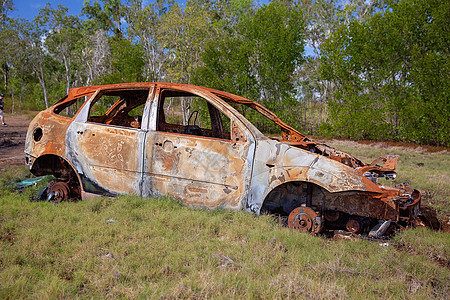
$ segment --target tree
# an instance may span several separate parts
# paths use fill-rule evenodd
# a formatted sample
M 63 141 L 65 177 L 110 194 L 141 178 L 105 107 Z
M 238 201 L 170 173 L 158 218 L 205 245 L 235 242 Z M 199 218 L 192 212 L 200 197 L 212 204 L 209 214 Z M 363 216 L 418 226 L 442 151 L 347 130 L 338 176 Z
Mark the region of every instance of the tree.
M 204 66 L 197 69 L 198 74 L 197 81 L 222 89 L 228 90 L 258 100 L 277 103 L 292 96 L 293 92 L 292 74 L 295 69 L 302 61 L 301 55 L 303 51 L 303 26 L 301 12 L 288 2 L 280 1 L 275 1 L 267 5 L 259 8 L 254 15 L 244 16 L 234 32 L 224 34 L 220 39 L 211 41 L 207 44 L 203 58 Z
M 8 54 L 2 57 L 7 57 L 10 65 L 11 78 L 8 82 L 8 91 L 10 92 L 12 101 L 11 110 L 15 111 L 15 100 L 14 95 L 19 95 L 19 111 L 21 110 L 24 91 L 25 86 L 35 81 L 33 74 L 32 64 L 30 59 L 31 57 L 29 52 L 28 43 L 23 34 L 29 24 L 27 21 L 18 19 L 10 19 L 8 23 L 8 29 L 1 32 L 6 34 L 1 39 L 0 37 L 1 42 L 5 42 L 5 47 L 3 49 L 7 51 Z
M 64 66 L 65 71 L 66 93 L 67 95 L 71 87 L 72 79 L 71 77 L 73 57 L 77 48 L 78 42 L 81 38 L 81 33 L 79 29 L 80 22 L 76 16 L 67 16 L 68 8 L 59 5 L 57 9 L 53 9 L 49 3 L 40 11 L 38 16 L 39 22 L 43 27 L 47 29 L 45 33 L 45 46 L 52 56 L 59 59 Z
M 223 31 L 221 36 L 215 40 L 208 42 L 202 57 L 204 65 L 196 69 L 195 83 L 232 92 L 262 103 L 277 112 L 287 121 L 295 121 L 295 116 L 285 111 L 295 107 L 296 102 L 294 97 L 295 93 L 293 72 L 302 62 L 302 54 L 304 47 L 304 25 L 301 12 L 298 7 L 287 1 L 274 1 L 268 5 L 262 6 L 253 13 L 241 17 L 239 22 L 234 30 L 227 29 Z M 261 120 L 253 120 L 257 123 Z
M 82 13 L 87 17 L 88 21 L 87 25 L 88 25 L 93 32 L 100 29 L 105 31 L 110 32 L 116 37 L 123 37 L 122 19 L 126 16 L 124 16 L 124 6 L 121 2 L 121 0 L 102 0 L 102 5 L 96 0 L 92 5 L 90 0 L 88 0 L 83 2 Z
M 110 68 L 108 72 L 101 75 L 100 76 L 101 83 L 106 84 L 125 82 L 134 82 L 143 81 L 143 68 L 145 64 L 143 56 L 142 46 L 139 44 L 134 44 L 130 41 L 124 38 L 115 37 L 110 40 L 109 44 L 111 51 L 108 59 L 110 62 Z
M 78 64 L 81 70 L 85 70 L 84 75 L 85 73 L 86 78 L 85 80 L 81 79 L 80 81 L 88 85 L 100 82 L 100 77 L 104 74 L 108 73 L 110 69 L 109 65 L 108 60 L 111 56 L 111 52 L 107 34 L 107 32 L 103 30 L 99 29 L 92 34 L 86 36 L 86 38 L 82 39 L 83 45 L 82 44 L 81 56 L 77 58 L 79 59 Z
M 326 41 L 322 50 L 322 73 L 325 79 L 332 81 L 336 84 L 334 100 L 330 102 L 330 125 L 346 137 L 380 139 L 386 138 L 442 145 L 449 145 L 449 127 L 450 113 L 448 101 L 449 97 L 449 34 L 450 4 L 444 1 L 432 0 L 409 0 L 391 4 L 389 8 L 379 12 L 364 21 L 355 20 L 342 27 Z
M 49 108 L 47 80 L 49 71 L 49 67 L 52 63 L 52 58 L 45 54 L 46 52 L 43 40 L 43 36 L 45 36 L 45 31 L 43 30 L 39 20 L 35 18 L 34 22 L 24 20 L 21 25 L 19 35 L 24 42 L 24 55 L 28 55 L 31 68 L 34 74 L 38 79 L 41 86 L 44 98 L 45 107 Z
M 142 0 L 131 0 L 129 5 L 126 9 L 126 15 L 125 19 L 129 26 L 128 31 L 128 38 L 132 40 L 138 40 L 143 49 L 145 62 L 144 71 L 144 79 L 150 81 L 159 81 L 165 79 L 167 69 L 169 68 L 168 63 L 173 59 L 169 54 L 169 46 L 165 43 L 168 38 L 161 35 L 165 34 L 161 29 L 161 24 L 165 14 L 170 11 L 173 5 L 173 1 L 158 0 L 145 6 Z
M 3 86 L 5 91 L 9 90 L 8 89 L 9 74 L 11 65 L 11 57 L 14 51 L 12 51 L 8 44 L 12 41 L 11 39 L 14 35 L 11 31 L 10 25 L 8 21 L 8 13 L 14 9 L 14 3 L 10 0 L 1 0 L 0 13 L 0 71 L 3 76 Z
M 184 10 L 179 5 L 175 4 L 166 13 L 161 16 L 161 22 L 157 28 L 158 36 L 157 41 L 165 47 L 166 51 L 166 55 L 170 58 L 166 63 L 167 68 L 165 80 L 186 83 L 191 83 L 191 77 L 194 69 L 200 64 L 201 60 L 200 56 L 206 42 L 211 39 L 213 29 L 208 6 L 202 4 L 201 1 L 188 1 Z
M 1 0 L 0 13 L 0 28 L 2 28 L 6 25 L 8 18 L 8 14 L 9 12 L 14 10 L 14 5 L 12 0 Z

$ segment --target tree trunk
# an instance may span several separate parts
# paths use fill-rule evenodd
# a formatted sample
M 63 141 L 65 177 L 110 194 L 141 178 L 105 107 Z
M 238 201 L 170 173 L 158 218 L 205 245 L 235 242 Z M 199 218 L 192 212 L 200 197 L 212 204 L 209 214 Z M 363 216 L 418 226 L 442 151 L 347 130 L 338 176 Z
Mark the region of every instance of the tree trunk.
M 69 59 L 65 56 L 67 55 L 63 55 L 64 65 L 65 65 L 66 77 L 66 92 L 67 96 L 69 94 L 70 86 L 70 57 Z M 66 109 L 67 115 L 71 116 L 72 114 L 72 107 L 70 106 L 69 105 Z
M 22 94 L 23 96 L 23 88 L 25 84 L 23 81 L 21 84 L 19 96 L 19 113 L 21 112 Z
M 14 89 L 11 90 L 12 104 L 11 113 L 14 114 L 15 103 L 14 94 Z
M 44 95 L 44 99 L 46 107 L 47 108 L 49 107 L 49 103 L 48 102 L 46 86 L 45 81 L 43 68 L 41 63 L 39 66 L 39 75 L 38 77 L 41 84 L 42 90 L 43 88 Z

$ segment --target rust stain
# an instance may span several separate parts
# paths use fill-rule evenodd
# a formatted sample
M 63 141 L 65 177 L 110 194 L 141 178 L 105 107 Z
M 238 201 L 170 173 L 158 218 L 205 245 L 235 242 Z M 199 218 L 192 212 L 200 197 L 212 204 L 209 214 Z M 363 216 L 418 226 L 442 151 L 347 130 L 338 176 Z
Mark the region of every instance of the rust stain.
M 173 154 L 168 154 L 159 156 L 159 157 L 161 160 L 163 167 L 164 171 L 172 171 L 177 172 L 178 165 L 180 154 L 178 151 L 177 153 Z

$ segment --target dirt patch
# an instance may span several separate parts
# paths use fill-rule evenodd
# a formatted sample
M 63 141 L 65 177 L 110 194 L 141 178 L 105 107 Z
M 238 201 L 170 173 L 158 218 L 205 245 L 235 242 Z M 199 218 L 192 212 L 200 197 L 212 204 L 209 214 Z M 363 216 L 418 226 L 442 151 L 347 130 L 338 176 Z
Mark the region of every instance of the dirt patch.
M 399 147 L 409 149 L 419 149 L 419 148 L 423 149 L 428 152 L 432 153 L 446 151 L 450 151 L 450 148 L 442 146 L 420 145 L 418 144 L 402 142 L 384 141 L 363 140 L 359 140 L 354 142 L 364 145 L 373 145 L 377 147 L 378 148 L 385 148 L 389 149 L 395 147 Z
M 434 230 L 443 230 L 448 232 L 448 226 L 446 226 L 445 222 L 440 222 L 437 216 L 437 214 L 436 210 L 431 207 L 425 205 L 421 205 L 420 210 L 421 216 L 421 220 L 424 224 L 427 227 Z
M 25 161 L 25 157 L 24 150 L 25 140 L 28 127 L 31 120 L 25 115 L 6 115 L 5 119 L 8 125 L 7 127 L 0 127 L 0 174 L 6 169 L 5 166 L 14 165 L 24 165 Z

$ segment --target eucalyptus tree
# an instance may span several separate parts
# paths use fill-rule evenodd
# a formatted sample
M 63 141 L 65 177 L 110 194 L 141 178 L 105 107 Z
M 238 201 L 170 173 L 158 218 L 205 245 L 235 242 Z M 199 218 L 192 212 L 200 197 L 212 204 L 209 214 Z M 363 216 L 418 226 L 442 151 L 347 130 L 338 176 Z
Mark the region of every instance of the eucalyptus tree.
M 173 6 L 174 1 L 159 0 L 146 4 L 141 0 L 129 0 L 128 5 L 125 9 L 125 20 L 128 25 L 127 33 L 129 40 L 138 41 L 142 48 L 145 60 L 144 73 L 144 80 L 151 81 L 165 80 L 169 61 L 173 59 L 169 53 L 168 45 L 166 43 L 167 39 L 161 35 L 165 33 L 160 29 L 163 17 Z
M 1 0 L 0 13 L 0 71 L 3 76 L 3 88 L 7 91 L 9 78 L 10 64 L 9 59 L 11 55 L 9 45 L 11 35 L 12 37 L 10 25 L 8 21 L 8 14 L 15 9 L 12 0 Z
M 4 24 L 0 32 L 0 72 L 3 78 L 2 83 L 3 90 L 7 92 L 9 80 L 12 59 L 15 49 L 11 48 L 10 44 L 14 44 L 14 34 L 12 29 L 8 24 Z
M 102 75 L 108 73 L 110 70 L 109 58 L 111 57 L 111 51 L 106 30 L 98 29 L 93 32 L 84 30 L 82 32 L 86 33 L 80 41 L 81 43 L 81 51 L 79 56 L 76 56 L 78 68 L 81 73 L 77 76 L 82 84 L 91 85 L 96 83 L 100 83 L 100 79 Z
M 46 31 L 44 40 L 46 49 L 50 54 L 64 65 L 65 74 L 64 74 L 66 85 L 66 93 L 67 95 L 74 79 L 72 79 L 74 71 L 73 60 L 76 50 L 78 50 L 78 42 L 82 37 L 80 29 L 80 20 L 75 16 L 67 14 L 68 8 L 58 5 L 58 8 L 52 8 L 48 2 L 45 7 L 41 9 L 37 18 L 39 19 L 39 23 L 42 24 Z
M 45 32 L 39 18 L 35 18 L 33 21 L 23 20 L 20 29 L 20 37 L 24 42 L 22 51 L 28 56 L 31 69 L 33 73 L 37 78 L 41 86 L 44 99 L 45 108 L 49 108 L 48 93 L 48 80 L 50 71 L 50 67 L 52 64 L 52 58 L 47 53 L 44 42 Z
M 12 11 L 14 10 L 14 4 L 12 0 L 1 0 L 0 3 L 0 28 L 2 28 L 6 25 L 8 18 L 8 14 Z
M 121 0 L 108 0 L 94 1 L 93 3 L 89 0 L 83 2 L 82 12 L 87 18 L 86 26 L 87 26 L 94 31 L 101 29 L 113 34 L 114 36 L 119 37 L 123 36 L 124 27 L 121 20 L 125 17 L 125 11 L 124 4 L 122 4 Z
M 200 65 L 201 61 L 201 54 L 207 41 L 213 36 L 213 30 L 211 17 L 209 3 L 202 3 L 202 1 L 187 1 L 184 9 L 177 4 L 173 5 L 167 12 L 161 16 L 161 21 L 157 29 L 158 35 L 157 41 L 163 45 L 168 58 L 167 65 L 166 80 L 184 83 L 191 83 L 191 77 L 194 69 Z
M 28 35 L 23 33 L 28 29 L 29 22 L 22 19 L 9 19 L 7 31 L 2 31 L 2 34 L 6 33 L 0 40 L 6 44 L 4 50 L 7 50 L 7 56 L 3 55 L 4 58 L 8 58 L 9 63 L 11 66 L 10 70 L 11 74 L 10 79 L 8 82 L 8 88 L 6 89 L 11 96 L 11 108 L 14 112 L 16 108 L 15 97 L 18 93 L 19 99 L 19 112 L 22 107 L 22 101 L 25 87 L 28 85 L 33 85 L 35 82 L 35 76 L 33 75 L 32 60 L 27 38 Z

